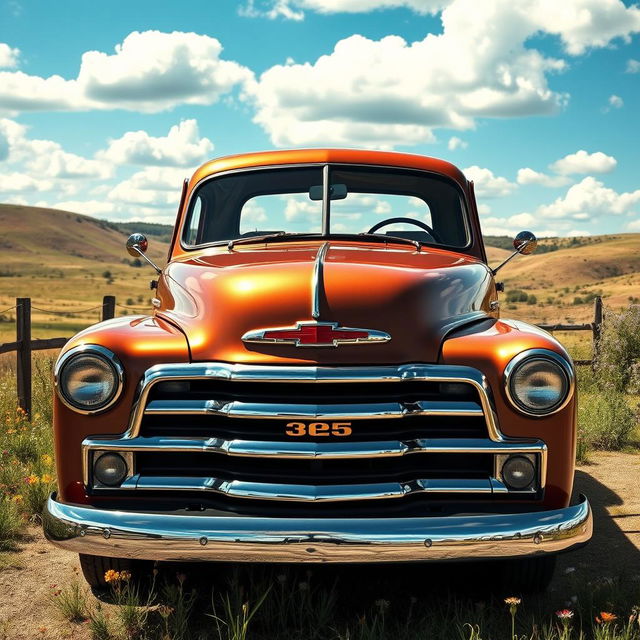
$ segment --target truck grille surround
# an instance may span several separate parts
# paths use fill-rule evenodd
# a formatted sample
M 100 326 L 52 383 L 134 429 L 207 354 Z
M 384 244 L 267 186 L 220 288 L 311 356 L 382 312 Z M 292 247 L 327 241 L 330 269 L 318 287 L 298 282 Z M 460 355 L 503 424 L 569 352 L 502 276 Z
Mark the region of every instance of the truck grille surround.
M 122 437 L 91 437 L 83 442 L 85 482 L 92 493 L 113 499 L 145 495 L 151 504 L 158 500 L 170 501 L 176 508 L 215 509 L 236 514 L 282 516 L 310 514 L 329 517 L 352 513 L 363 517 L 436 511 L 449 502 L 478 504 L 503 500 L 529 500 L 541 497 L 546 473 L 546 447 L 542 441 L 505 438 L 500 432 L 487 383 L 480 372 L 470 367 L 423 364 L 369 367 L 229 365 L 221 363 L 160 364 L 145 372 L 127 431 Z M 119 452 L 128 464 L 127 478 L 117 487 L 102 486 L 93 478 L 92 465 L 105 452 Z M 535 466 L 535 479 L 523 489 L 513 490 L 500 471 L 503 463 L 514 454 L 528 458 Z M 351 432 L 343 436 L 345 424 Z

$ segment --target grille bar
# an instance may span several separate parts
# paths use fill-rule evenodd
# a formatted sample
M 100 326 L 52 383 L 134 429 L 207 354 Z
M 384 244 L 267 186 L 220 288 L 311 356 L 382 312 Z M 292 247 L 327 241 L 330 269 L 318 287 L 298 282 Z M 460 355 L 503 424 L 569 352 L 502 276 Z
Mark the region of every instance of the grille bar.
M 469 385 L 477 391 L 490 439 L 496 441 L 503 440 L 489 399 L 489 387 L 483 374 L 477 370 L 467 366 L 447 365 L 412 364 L 396 366 L 348 367 L 246 365 L 219 363 L 178 363 L 157 365 L 147 370 L 141 383 L 140 392 L 132 413 L 127 436 L 134 437 L 139 436 L 142 422 L 152 389 L 161 382 L 180 381 L 212 381 L 219 380 L 244 382 L 285 383 L 295 385 L 340 383 L 345 385 L 347 392 L 349 384 L 378 383 L 396 383 L 401 386 L 403 382 L 455 382 Z
M 546 450 L 545 444 L 540 441 L 511 441 L 495 442 L 485 439 L 461 439 L 447 438 L 419 439 L 406 441 L 344 441 L 338 442 L 272 441 L 230 440 L 222 438 L 139 437 L 131 439 L 87 439 L 82 443 L 86 451 L 153 452 L 197 453 L 206 452 L 231 456 L 294 459 L 304 458 L 317 459 L 341 459 L 395 457 L 424 453 L 479 453 L 492 454 L 541 453 Z
M 145 409 L 144 415 L 220 415 L 235 418 L 258 419 L 342 419 L 346 420 L 379 418 L 400 419 L 406 416 L 446 416 L 483 417 L 482 407 L 476 402 L 448 401 L 444 402 L 432 401 L 371 403 L 363 404 L 310 404 L 280 403 L 258 403 L 234 401 L 229 402 L 213 400 L 152 400 Z
M 305 485 L 250 482 L 238 480 L 230 481 L 218 478 L 204 477 L 194 477 L 190 478 L 135 475 L 127 479 L 121 488 L 126 489 L 148 491 L 158 491 L 211 492 L 237 498 L 305 502 L 336 502 L 356 500 L 373 500 L 402 498 L 408 495 L 421 493 L 442 494 L 464 494 L 468 493 L 479 494 L 508 493 L 506 486 L 496 478 L 476 479 L 421 479 L 404 482 L 392 482 L 354 485 Z

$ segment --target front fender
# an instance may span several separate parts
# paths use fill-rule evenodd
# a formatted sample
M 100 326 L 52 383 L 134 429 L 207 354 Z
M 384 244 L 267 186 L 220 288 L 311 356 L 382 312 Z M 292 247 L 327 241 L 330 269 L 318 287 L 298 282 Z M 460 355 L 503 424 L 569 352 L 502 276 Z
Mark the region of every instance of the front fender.
M 532 417 L 523 414 L 513 406 L 506 395 L 503 379 L 505 368 L 513 357 L 528 349 L 546 349 L 561 355 L 571 364 L 571 359 L 564 347 L 552 336 L 539 328 L 522 322 L 509 320 L 499 320 L 466 329 L 450 336 L 442 345 L 441 362 L 448 364 L 466 365 L 474 367 L 483 372 L 492 390 L 500 429 L 505 436 L 540 438 L 548 445 L 548 463 L 546 485 L 543 503 L 550 508 L 562 508 L 568 505 L 572 492 L 575 463 L 577 413 L 577 398 L 575 393 L 563 409 L 546 417 Z
M 87 436 L 121 434 L 126 430 L 131 409 L 139 381 L 149 367 L 162 362 L 189 362 L 189 348 L 184 334 L 168 322 L 156 317 L 132 316 L 105 321 L 87 328 L 72 338 L 61 351 L 60 358 L 73 347 L 95 344 L 105 347 L 114 353 L 124 368 L 125 376 L 123 392 L 115 404 L 103 412 L 92 415 L 83 415 L 64 405 L 55 393 L 53 405 L 54 413 L 53 426 L 60 499 L 72 502 L 86 502 L 86 496 L 82 482 L 81 443 Z

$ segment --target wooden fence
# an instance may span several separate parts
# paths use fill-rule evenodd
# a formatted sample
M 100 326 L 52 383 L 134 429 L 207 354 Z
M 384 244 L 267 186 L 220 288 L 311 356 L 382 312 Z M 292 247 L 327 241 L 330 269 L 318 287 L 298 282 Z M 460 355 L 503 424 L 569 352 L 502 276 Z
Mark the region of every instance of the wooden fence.
M 0 354 L 17 351 L 17 391 L 19 407 L 25 411 L 27 415 L 31 416 L 31 398 L 32 363 L 31 356 L 32 351 L 48 349 L 59 349 L 68 341 L 69 337 L 61 337 L 31 340 L 31 298 L 16 298 L 16 341 L 8 343 L 0 344 Z M 594 322 L 583 324 L 542 324 L 536 325 L 548 331 L 590 331 L 593 336 L 593 353 L 595 358 L 603 319 L 603 305 L 601 297 L 596 297 L 594 303 Z M 103 296 L 101 320 L 106 320 L 115 317 L 116 300 L 115 296 Z M 593 360 L 574 360 L 575 365 L 591 365 Z

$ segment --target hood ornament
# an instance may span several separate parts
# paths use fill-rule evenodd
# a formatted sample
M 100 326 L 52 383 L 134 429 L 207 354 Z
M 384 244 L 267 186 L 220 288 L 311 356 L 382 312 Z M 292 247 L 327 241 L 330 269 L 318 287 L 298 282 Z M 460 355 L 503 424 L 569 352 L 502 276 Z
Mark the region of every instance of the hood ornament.
M 319 320 L 321 301 L 324 290 L 324 262 L 330 245 L 326 241 L 319 249 L 315 258 L 311 284 L 312 302 L 311 309 L 312 321 L 298 321 L 295 326 L 267 328 L 247 332 L 242 337 L 242 341 L 246 343 L 264 343 L 293 345 L 297 347 L 337 347 L 343 345 L 370 344 L 387 342 L 391 339 L 390 335 L 382 331 L 347 327 L 343 327 L 335 322 L 323 322 Z
M 338 323 L 332 322 L 298 321 L 294 327 L 281 327 L 261 329 L 247 332 L 242 337 L 242 341 L 246 343 L 259 343 L 286 344 L 298 347 L 337 347 L 343 345 L 370 344 L 387 342 L 391 339 L 390 335 L 382 331 L 347 327 L 341 327 Z

